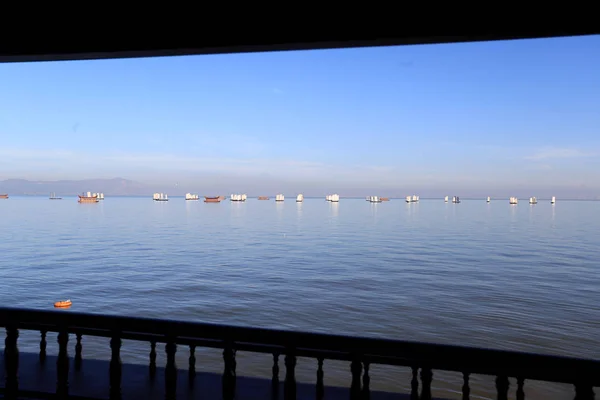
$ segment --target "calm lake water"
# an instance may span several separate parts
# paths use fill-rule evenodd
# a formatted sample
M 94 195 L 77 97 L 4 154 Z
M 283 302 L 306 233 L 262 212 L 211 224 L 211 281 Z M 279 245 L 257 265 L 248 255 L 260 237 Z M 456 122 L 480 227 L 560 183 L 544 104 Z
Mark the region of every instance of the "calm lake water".
M 74 311 L 167 318 L 422 341 L 528 351 L 600 359 L 600 279 L 598 264 L 600 202 L 540 200 L 540 204 L 510 206 L 507 200 L 463 200 L 461 204 L 447 204 L 440 200 L 423 200 L 413 205 L 397 199 L 373 205 L 362 199 L 341 199 L 339 204 L 308 198 L 303 204 L 289 198 L 283 203 L 250 199 L 244 203 L 209 204 L 172 197 L 169 202 L 154 202 L 149 198 L 108 197 L 98 204 L 78 204 L 74 197 L 52 202 L 45 197 L 15 197 L 0 201 L 0 300 L 6 305 L 49 310 L 57 299 L 72 298 Z M 372 386 L 377 389 L 408 390 L 410 381 L 406 370 L 372 366 Z M 238 375 L 270 376 L 270 357 L 239 354 Z M 573 388 L 526 381 L 526 393 L 533 398 L 572 398 Z M 455 397 L 461 386 L 461 376 L 434 371 L 434 395 Z M 347 385 L 350 381 L 349 364 L 325 361 L 325 383 Z M 148 363 L 149 344 L 126 341 L 123 346 L 123 362 Z M 221 355 L 215 350 L 197 350 L 198 370 L 221 371 Z M 84 337 L 84 357 L 109 358 L 108 343 L 104 339 Z M 474 398 L 491 398 L 494 386 L 491 376 L 475 379 Z M 298 366 L 299 380 L 314 382 L 317 361 L 301 359 Z M 20 350 L 37 351 L 39 333 L 21 332 Z M 178 365 L 187 366 L 185 347 L 178 347 Z M 58 351 L 53 338 L 49 351 Z

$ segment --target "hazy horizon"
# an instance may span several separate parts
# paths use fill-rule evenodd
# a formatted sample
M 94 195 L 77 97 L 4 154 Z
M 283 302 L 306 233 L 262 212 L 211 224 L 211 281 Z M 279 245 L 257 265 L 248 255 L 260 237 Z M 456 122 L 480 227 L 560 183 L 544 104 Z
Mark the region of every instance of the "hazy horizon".
M 182 196 L 188 192 L 202 195 L 228 195 L 232 193 L 245 193 L 251 197 L 263 195 L 273 196 L 277 193 L 282 193 L 288 197 L 294 197 L 301 192 L 306 197 L 320 197 L 333 193 L 338 193 L 342 197 L 353 197 L 360 198 L 370 195 L 378 195 L 383 197 L 402 198 L 410 194 L 419 194 L 421 198 L 441 198 L 445 196 L 458 195 L 464 199 L 471 198 L 485 198 L 489 196 L 495 199 L 507 199 L 512 196 L 527 198 L 534 196 L 540 199 L 549 199 L 552 195 L 564 200 L 569 199 L 596 200 L 600 199 L 594 190 L 587 190 L 581 189 L 576 196 L 571 192 L 548 188 L 542 189 L 529 186 L 506 188 L 497 188 L 489 190 L 480 189 L 469 192 L 456 191 L 456 187 L 442 186 L 433 188 L 405 187 L 384 188 L 343 186 L 339 185 L 316 187 L 309 182 L 300 185 L 296 183 L 267 181 L 249 184 L 242 181 L 236 183 L 199 181 L 195 183 L 185 184 L 156 184 L 133 181 L 122 178 L 113 178 L 109 179 L 99 179 L 44 181 L 35 180 L 11 179 L 0 181 L 0 193 L 35 195 L 46 195 L 53 192 L 59 195 L 74 195 L 85 191 L 102 192 L 107 195 L 126 196 L 148 196 L 155 192 L 164 192 L 172 196 Z M 313 189 L 303 190 L 312 185 Z M 277 186 L 277 190 L 272 190 L 273 186 Z
M 11 179 L 54 181 L 123 177 L 160 190 L 257 194 L 284 192 L 317 196 L 335 191 L 346 197 L 376 194 L 398 197 L 417 192 L 422 198 L 456 194 L 462 197 L 555 196 L 566 198 L 598 198 L 600 194 L 600 112 L 600 35 L 581 37 L 437 45 L 156 58 L 9 64 L 0 64 L 0 109 L 0 181 Z

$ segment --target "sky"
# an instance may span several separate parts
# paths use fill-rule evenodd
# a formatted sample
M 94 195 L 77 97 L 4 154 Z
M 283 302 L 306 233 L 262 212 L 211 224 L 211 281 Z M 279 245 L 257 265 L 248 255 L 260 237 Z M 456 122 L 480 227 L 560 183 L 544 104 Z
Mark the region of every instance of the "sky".
M 283 185 L 319 195 L 333 191 L 356 196 L 362 191 L 471 195 L 506 194 L 518 189 L 600 195 L 600 36 L 434 45 L 108 60 L 0 64 L 0 179 L 48 180 L 122 177 L 149 184 L 182 185 L 192 190 L 218 182 L 235 190 L 240 184 L 276 190 Z

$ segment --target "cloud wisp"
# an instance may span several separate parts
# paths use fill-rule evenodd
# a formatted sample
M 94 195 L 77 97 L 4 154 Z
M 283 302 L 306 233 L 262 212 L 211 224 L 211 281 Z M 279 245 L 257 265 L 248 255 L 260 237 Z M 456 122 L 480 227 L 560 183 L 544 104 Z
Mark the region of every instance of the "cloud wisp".
M 10 167 L 1 175 L 14 174 L 31 177 L 38 175 L 47 176 L 51 175 L 57 178 L 73 179 L 115 176 L 130 176 L 136 179 L 150 180 L 159 176 L 170 176 L 174 178 L 178 176 L 197 174 L 225 175 L 258 180 L 262 177 L 290 180 L 299 180 L 317 182 L 337 181 L 344 182 L 374 182 L 382 184 L 392 181 L 397 175 L 394 167 L 373 165 L 368 167 L 362 166 L 347 166 L 324 162 L 297 160 L 285 158 L 251 157 L 227 157 L 187 156 L 165 153 L 143 153 L 115 152 L 103 154 L 85 153 L 59 149 L 47 150 L 12 148 L 1 148 L 0 157 Z
M 596 151 L 584 151 L 579 149 L 573 148 L 566 148 L 546 147 L 539 150 L 533 154 L 525 157 L 526 160 L 538 161 L 545 160 L 554 159 L 577 158 L 594 157 L 600 155 L 600 153 Z

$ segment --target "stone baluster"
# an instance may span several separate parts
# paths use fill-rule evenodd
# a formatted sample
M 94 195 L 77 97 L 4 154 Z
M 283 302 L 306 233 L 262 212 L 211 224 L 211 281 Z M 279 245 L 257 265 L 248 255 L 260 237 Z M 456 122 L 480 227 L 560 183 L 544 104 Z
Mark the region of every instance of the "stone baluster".
M 470 398 L 470 387 L 469 383 L 470 373 L 468 372 L 463 372 L 463 376 L 462 395 L 462 400 L 469 400 Z
M 82 362 L 82 334 L 78 332 L 79 333 L 76 333 L 75 360 L 75 368 L 76 372 L 81 370 Z
M 297 361 L 296 355 L 294 350 L 288 349 L 286 353 L 285 359 L 286 373 L 284 385 L 284 400 L 296 400 L 296 386 L 295 369 Z
M 508 377 L 507 377 L 503 375 L 499 375 L 496 379 L 497 399 L 500 400 L 508 400 L 509 382 Z
M 165 369 L 165 380 L 166 400 L 176 400 L 176 391 L 177 371 L 175 359 L 176 352 L 177 346 L 173 338 L 168 338 L 165 346 L 165 350 L 167 358 L 167 361 Z
M 350 390 L 350 399 L 354 400 L 356 399 L 360 399 L 361 393 L 361 383 L 362 363 L 356 359 L 351 362 L 351 370 L 352 378 Z
M 232 400 L 235 398 L 236 374 L 236 370 L 235 352 L 231 343 L 226 343 L 223 353 L 224 365 L 224 369 L 222 381 L 222 385 L 223 399 L 228 400 Z
M 421 392 L 420 400 L 432 400 L 431 386 L 433 375 L 431 368 L 425 367 L 421 369 L 420 375 L 422 387 Z
M 317 360 L 318 364 L 317 374 L 316 395 L 317 400 L 322 400 L 324 397 L 324 382 L 323 361 L 324 361 L 323 357 L 319 357 Z
M 18 342 L 19 332 L 17 328 L 11 326 L 6 328 L 6 333 L 4 354 L 5 368 L 5 399 L 17 399 L 19 387 L 18 376 L 19 357 L 18 346 Z
M 68 380 L 69 370 L 68 345 L 69 335 L 67 329 L 63 329 L 59 332 L 57 340 L 59 345 L 59 351 L 57 361 L 57 387 L 56 394 L 59 399 L 64 399 L 68 398 L 69 384 Z
M 121 390 L 122 372 L 122 365 L 120 355 L 120 350 L 122 343 L 122 341 L 118 333 L 114 333 L 110 341 L 111 353 L 111 358 L 109 366 L 109 383 L 110 387 L 109 392 L 109 396 L 110 400 L 121 400 L 122 396 Z

